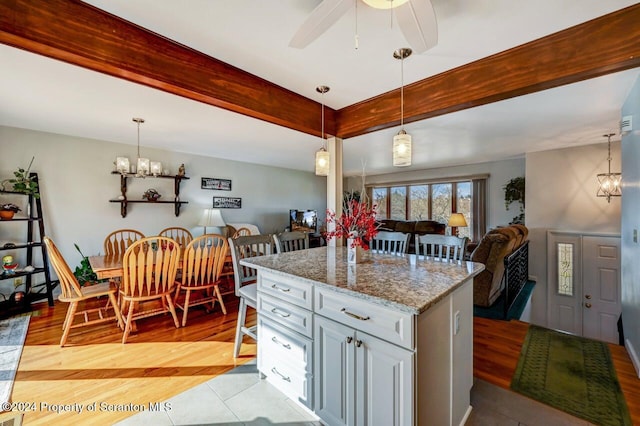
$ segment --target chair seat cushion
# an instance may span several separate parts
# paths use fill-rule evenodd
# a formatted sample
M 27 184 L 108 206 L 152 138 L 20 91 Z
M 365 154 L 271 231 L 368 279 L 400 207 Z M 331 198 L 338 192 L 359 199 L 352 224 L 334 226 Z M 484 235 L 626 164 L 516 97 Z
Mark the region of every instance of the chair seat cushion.
M 245 298 L 247 303 L 253 306 L 255 306 L 257 302 L 257 284 L 253 284 L 245 285 L 239 289 L 239 296 Z

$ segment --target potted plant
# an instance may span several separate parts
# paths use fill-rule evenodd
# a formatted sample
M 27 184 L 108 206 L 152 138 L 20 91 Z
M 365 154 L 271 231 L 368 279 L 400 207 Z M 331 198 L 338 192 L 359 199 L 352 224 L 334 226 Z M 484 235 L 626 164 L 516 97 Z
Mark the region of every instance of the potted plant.
M 38 183 L 30 178 L 30 169 L 35 157 L 33 157 L 27 169 L 20 168 L 16 171 L 13 172 L 14 177 L 10 179 L 5 179 L 2 183 L 3 190 L 7 190 L 6 187 L 7 184 L 12 184 L 12 191 L 34 196 L 35 198 L 39 198 L 39 192 Z
M 11 220 L 15 214 L 22 210 L 16 204 L 10 203 L 7 203 L 0 205 L 0 220 Z
M 511 224 L 524 224 L 525 200 L 525 177 L 517 177 L 512 179 L 503 187 L 505 192 L 505 207 L 508 211 L 510 206 L 513 202 L 518 202 L 519 206 L 520 214 L 512 219 Z

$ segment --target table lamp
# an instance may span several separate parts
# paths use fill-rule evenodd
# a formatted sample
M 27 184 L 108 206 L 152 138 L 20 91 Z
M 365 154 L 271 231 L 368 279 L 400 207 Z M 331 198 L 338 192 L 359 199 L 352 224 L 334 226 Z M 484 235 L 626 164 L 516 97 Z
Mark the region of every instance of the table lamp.
M 448 222 L 448 226 L 451 227 L 452 235 L 454 235 L 459 236 L 457 228 L 460 227 L 467 227 L 468 225 L 464 216 L 462 213 L 453 213 L 450 217 Z
M 226 224 L 222 216 L 220 209 L 205 209 L 202 217 L 198 225 L 204 227 L 204 234 L 206 234 L 206 227 L 220 227 L 222 235 L 226 237 L 227 231 Z

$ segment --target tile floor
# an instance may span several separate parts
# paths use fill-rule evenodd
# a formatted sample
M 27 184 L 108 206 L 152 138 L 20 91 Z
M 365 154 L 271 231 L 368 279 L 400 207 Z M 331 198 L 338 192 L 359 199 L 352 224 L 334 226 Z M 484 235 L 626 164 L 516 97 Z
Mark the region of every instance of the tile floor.
M 231 425 L 235 426 L 248 425 L 275 425 L 282 426 L 305 425 L 321 425 L 312 414 L 307 412 L 263 380 L 259 380 L 255 360 L 165 401 L 171 405 L 171 410 L 139 413 L 117 424 L 121 426 L 142 425 Z M 589 423 L 505 389 L 500 388 L 483 381 L 477 380 L 472 390 L 471 398 L 473 409 L 466 426 L 556 426 L 591 425 Z M 441 426 L 439 425 L 418 425 L 422 426 Z

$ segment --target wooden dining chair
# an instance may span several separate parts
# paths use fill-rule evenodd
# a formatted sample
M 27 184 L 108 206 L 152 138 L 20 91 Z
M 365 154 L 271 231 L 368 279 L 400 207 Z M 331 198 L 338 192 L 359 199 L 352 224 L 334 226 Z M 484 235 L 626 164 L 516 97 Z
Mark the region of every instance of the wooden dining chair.
M 284 232 L 273 236 L 277 253 L 282 253 L 299 250 L 308 249 L 309 247 L 309 237 L 308 233 L 300 231 L 292 231 L 290 232 Z
M 460 237 L 449 235 L 429 234 L 423 235 L 415 235 L 415 241 L 416 253 L 422 252 L 425 256 L 442 261 L 460 261 L 464 260 L 467 240 L 466 237 Z
M 105 255 L 117 258 L 121 258 L 129 246 L 130 246 L 135 242 L 145 238 L 145 235 L 139 231 L 131 229 L 121 229 L 112 232 L 104 239 L 104 247 Z
M 71 329 L 117 320 L 117 324 L 121 329 L 124 327 L 122 317 L 117 302 L 116 296 L 117 287 L 110 282 L 81 286 L 51 238 L 45 236 L 43 240 L 46 246 L 50 261 L 59 278 L 61 293 L 58 300 L 69 304 L 63 326 L 63 332 L 60 342 L 61 348 L 65 345 Z M 82 324 L 74 322 L 76 316 L 81 316 L 83 320 Z M 114 315 L 106 316 L 108 309 L 114 309 Z M 77 311 L 81 303 L 84 309 Z M 93 304 L 89 303 L 91 299 L 96 299 Z M 106 300 L 97 300 L 106 296 Z
M 409 241 L 411 234 L 407 233 L 387 231 L 379 231 L 376 235 L 370 242 L 370 248 L 380 253 L 399 254 L 406 254 L 408 251 Z
M 184 228 L 180 227 L 169 227 L 162 230 L 158 235 L 171 238 L 178 242 L 184 251 L 187 246 L 193 239 L 193 237 L 190 231 Z
M 237 238 L 241 236 L 248 236 L 252 235 L 251 232 L 251 230 L 245 227 L 243 227 L 236 230 L 233 235 L 232 238 Z
M 228 243 L 223 235 L 207 234 L 196 238 L 187 245 L 182 256 L 182 262 L 181 279 L 177 287 L 174 302 L 177 308 L 183 310 L 182 327 L 186 326 L 188 311 L 189 307 L 211 303 L 211 309 L 214 309 L 216 301 L 220 304 L 223 315 L 227 313 L 219 288 L 220 275 L 225 262 L 228 251 Z M 184 292 L 184 298 L 180 300 L 180 294 Z
M 238 357 L 243 337 L 245 334 L 257 340 L 257 326 L 246 327 L 245 323 L 247 306 L 257 309 L 257 271 L 253 268 L 247 267 L 240 264 L 240 259 L 252 257 L 272 254 L 274 242 L 271 234 L 261 235 L 241 236 L 237 238 L 229 238 L 229 244 L 231 252 L 234 270 L 235 293 L 240 299 L 234 347 L 234 357 Z
M 125 252 L 123 258 L 123 276 L 119 288 L 122 312 L 126 317 L 122 343 L 126 343 L 135 320 L 170 312 L 173 318 L 176 329 L 180 326 L 178 321 L 172 296 L 175 292 L 176 276 L 180 261 L 181 246 L 172 238 L 155 236 L 144 238 L 133 243 Z

